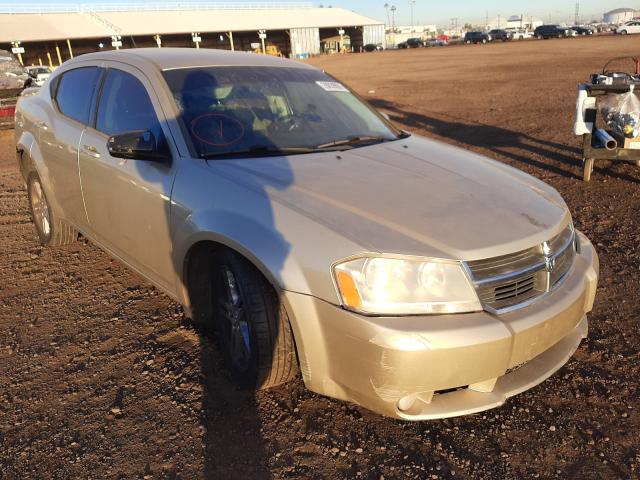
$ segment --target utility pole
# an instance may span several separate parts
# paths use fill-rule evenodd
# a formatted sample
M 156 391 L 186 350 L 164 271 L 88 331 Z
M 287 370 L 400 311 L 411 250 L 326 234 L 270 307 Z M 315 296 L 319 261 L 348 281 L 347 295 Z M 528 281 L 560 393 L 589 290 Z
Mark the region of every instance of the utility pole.
M 575 8 L 575 12 L 574 25 L 578 25 L 580 22 L 579 23 L 580 13 L 580 4 L 579 0 L 577 0 L 576 3 Z

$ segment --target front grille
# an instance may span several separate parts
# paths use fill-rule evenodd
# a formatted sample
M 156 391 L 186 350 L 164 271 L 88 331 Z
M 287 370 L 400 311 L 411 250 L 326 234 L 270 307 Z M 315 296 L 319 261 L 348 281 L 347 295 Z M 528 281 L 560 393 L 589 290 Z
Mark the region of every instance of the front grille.
M 525 304 L 549 291 L 563 279 L 573 264 L 575 257 L 575 235 L 572 225 L 568 225 L 562 232 L 547 242 L 529 249 L 511 254 L 489 259 L 467 262 L 468 266 L 481 302 L 487 310 L 499 312 Z

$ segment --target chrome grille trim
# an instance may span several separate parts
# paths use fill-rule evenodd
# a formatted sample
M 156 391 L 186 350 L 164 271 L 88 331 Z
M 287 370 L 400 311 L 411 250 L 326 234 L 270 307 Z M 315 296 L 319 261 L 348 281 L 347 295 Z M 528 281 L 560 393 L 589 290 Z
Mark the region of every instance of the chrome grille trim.
M 576 251 L 575 232 L 571 223 L 561 233 L 540 245 L 508 255 L 463 263 L 473 282 L 480 300 L 486 311 L 498 314 L 522 308 L 532 303 L 558 286 L 571 270 L 575 260 Z

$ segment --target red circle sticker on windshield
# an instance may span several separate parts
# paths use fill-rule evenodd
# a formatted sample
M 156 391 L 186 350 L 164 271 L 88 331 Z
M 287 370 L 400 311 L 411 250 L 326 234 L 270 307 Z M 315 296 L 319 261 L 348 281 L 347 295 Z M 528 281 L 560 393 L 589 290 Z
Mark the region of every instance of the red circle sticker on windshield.
M 239 141 L 244 135 L 245 129 L 241 122 L 230 116 L 219 113 L 207 113 L 197 117 L 191 121 L 191 130 L 194 137 L 203 143 L 213 146 L 222 147 L 231 145 Z

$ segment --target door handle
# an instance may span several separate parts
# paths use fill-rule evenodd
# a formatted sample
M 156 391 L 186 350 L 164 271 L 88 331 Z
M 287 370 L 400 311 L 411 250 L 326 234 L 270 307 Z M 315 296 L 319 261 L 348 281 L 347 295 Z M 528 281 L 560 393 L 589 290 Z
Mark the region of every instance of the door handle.
M 94 158 L 100 158 L 100 155 L 96 147 L 91 145 L 83 145 L 83 149 L 86 154 Z

